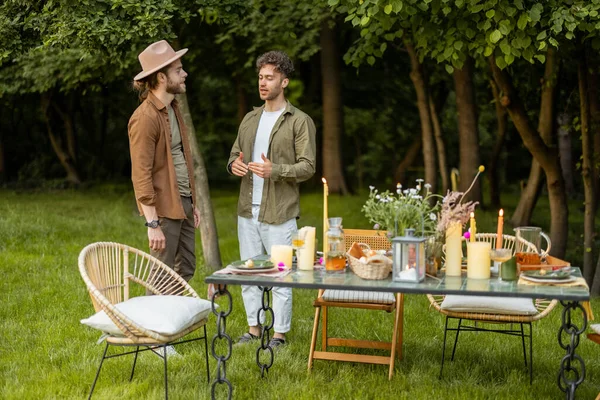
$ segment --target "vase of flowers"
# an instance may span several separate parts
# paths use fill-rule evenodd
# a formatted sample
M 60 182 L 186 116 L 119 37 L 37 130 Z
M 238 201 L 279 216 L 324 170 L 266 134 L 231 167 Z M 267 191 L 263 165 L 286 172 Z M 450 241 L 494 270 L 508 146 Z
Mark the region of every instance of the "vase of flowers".
M 361 209 L 370 222 L 374 224 L 374 229 L 386 230 L 389 237 L 394 237 L 404 232 L 408 228 L 414 228 L 416 236 L 428 237 L 435 234 L 439 209 L 439 204 L 436 200 L 440 196 L 430 192 L 431 185 L 423 183 L 423 179 L 417 179 L 417 185 L 413 188 L 403 188 L 401 184 L 397 184 L 395 194 L 389 191 L 379 192 L 374 186 L 370 186 L 369 197 Z

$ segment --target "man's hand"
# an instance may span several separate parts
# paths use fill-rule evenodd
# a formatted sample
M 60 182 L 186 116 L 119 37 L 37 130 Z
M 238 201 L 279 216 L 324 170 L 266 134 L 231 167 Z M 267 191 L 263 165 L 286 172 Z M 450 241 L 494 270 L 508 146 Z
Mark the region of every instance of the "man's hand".
M 161 251 L 165 249 L 166 245 L 166 240 L 164 234 L 160 226 L 156 228 L 148 228 L 149 248 L 155 251 Z
M 231 170 L 234 175 L 242 177 L 245 176 L 248 171 L 248 167 L 243 161 L 243 152 L 240 152 L 239 157 L 234 160 L 231 166 Z
M 199 211 L 195 206 L 193 211 L 194 219 L 194 227 L 197 229 L 199 227 L 200 221 L 200 213 Z
M 271 176 L 272 168 L 272 164 L 269 159 L 265 157 L 264 153 L 261 153 L 261 157 L 264 163 L 249 162 L 248 167 L 249 169 L 258 176 L 262 178 L 268 178 Z

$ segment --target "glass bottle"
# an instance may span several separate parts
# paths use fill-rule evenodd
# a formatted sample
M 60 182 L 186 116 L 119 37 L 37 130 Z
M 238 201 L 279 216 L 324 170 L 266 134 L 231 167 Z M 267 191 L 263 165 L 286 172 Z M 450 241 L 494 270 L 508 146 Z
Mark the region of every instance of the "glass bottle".
M 345 272 L 346 262 L 345 238 L 342 228 L 342 217 L 336 217 L 334 218 L 329 218 L 329 229 L 326 234 L 327 236 L 327 253 L 325 263 L 326 272 L 338 272 L 342 273 Z

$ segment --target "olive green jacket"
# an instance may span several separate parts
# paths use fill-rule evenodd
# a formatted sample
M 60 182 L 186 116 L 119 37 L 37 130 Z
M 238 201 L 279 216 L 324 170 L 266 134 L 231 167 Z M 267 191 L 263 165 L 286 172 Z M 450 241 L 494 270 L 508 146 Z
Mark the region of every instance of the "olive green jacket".
M 316 138 L 316 130 L 313 120 L 306 114 L 288 102 L 285 110 L 276 122 L 270 135 L 267 158 L 272 162 L 272 170 L 270 178 L 265 178 L 264 183 L 260 211 L 258 219 L 260 222 L 277 225 L 294 218 L 299 217 L 299 183 L 307 180 L 312 177 L 315 172 Z M 252 159 L 255 140 L 259 123 L 264 107 L 263 105 L 246 114 L 240 125 L 237 137 L 232 147 L 226 170 L 231 174 L 231 165 L 242 151 L 244 163 L 248 164 Z M 246 175 L 242 177 L 238 205 L 238 215 L 247 218 L 252 218 L 253 173 L 249 170 Z

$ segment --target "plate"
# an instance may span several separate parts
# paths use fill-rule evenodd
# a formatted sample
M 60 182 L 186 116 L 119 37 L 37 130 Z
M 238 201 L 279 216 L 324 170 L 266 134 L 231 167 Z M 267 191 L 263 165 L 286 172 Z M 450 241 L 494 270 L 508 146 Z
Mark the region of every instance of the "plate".
M 539 283 L 567 283 L 575 281 L 577 278 L 572 276 L 566 277 L 568 278 L 558 279 L 553 279 L 547 278 L 541 279 L 522 274 L 521 273 L 521 277 L 526 280 Z
M 244 274 L 253 273 L 269 273 L 279 271 L 279 267 L 260 268 L 259 269 L 255 268 L 249 268 L 241 269 L 237 267 L 229 266 L 229 270 L 233 272 L 244 273 Z
M 250 270 L 261 270 L 272 269 L 276 266 L 269 260 L 254 260 L 254 267 L 249 267 L 245 265 L 247 260 L 239 260 L 229 264 L 235 269 L 247 271 Z
M 562 280 L 570 278 L 570 273 L 567 271 L 547 271 L 543 274 L 538 270 L 531 270 L 529 271 L 523 271 L 522 274 L 528 277 L 543 280 Z

